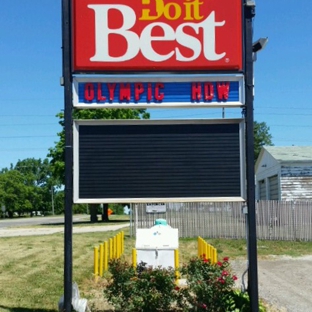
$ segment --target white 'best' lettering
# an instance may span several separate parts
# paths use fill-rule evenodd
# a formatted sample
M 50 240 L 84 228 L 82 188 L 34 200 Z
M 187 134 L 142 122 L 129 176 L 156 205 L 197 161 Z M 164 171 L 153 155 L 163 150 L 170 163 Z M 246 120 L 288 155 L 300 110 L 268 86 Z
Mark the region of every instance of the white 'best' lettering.
M 89 59 L 92 61 L 97 62 L 105 61 L 110 62 L 117 62 L 129 60 L 133 58 L 138 54 L 140 47 L 139 48 L 140 42 L 139 37 L 133 32 L 128 30 L 134 25 L 136 18 L 135 12 L 129 7 L 124 5 L 88 5 L 89 8 L 94 10 L 95 14 L 95 55 Z M 127 40 L 128 48 L 125 54 L 119 57 L 113 57 L 109 55 L 109 49 L 108 38 L 109 34 L 118 34 L 122 36 Z M 120 29 L 110 29 L 108 26 L 108 12 L 110 9 L 114 9 L 118 10 L 122 13 L 124 22 Z
M 187 62 L 197 59 L 203 49 L 204 55 L 207 60 L 214 61 L 222 59 L 226 55 L 226 51 L 217 55 L 216 51 L 216 27 L 222 27 L 226 21 L 216 22 L 214 11 L 204 20 L 200 23 L 184 23 L 179 25 L 175 31 L 170 25 L 162 22 L 155 22 L 148 25 L 142 30 L 140 36 L 134 32 L 130 30 L 134 25 L 136 21 L 136 16 L 134 10 L 128 6 L 124 5 L 107 5 L 101 4 L 99 5 L 87 5 L 90 9 L 94 10 L 95 16 L 95 55 L 89 59 L 95 62 L 117 62 L 126 61 L 135 58 L 140 50 L 146 59 L 156 62 L 160 62 L 168 60 L 175 54 L 178 61 Z M 193 55 L 188 57 L 184 56 L 178 47 L 166 54 L 160 54 L 155 51 L 152 46 L 152 41 L 175 41 L 182 46 L 188 48 L 193 51 Z M 116 57 L 109 55 L 109 34 L 118 34 L 126 39 L 128 47 L 124 55 Z M 123 17 L 123 25 L 118 29 L 110 29 L 108 26 L 108 12 L 112 9 L 119 10 Z M 199 39 L 184 32 L 184 27 L 190 27 L 198 34 L 201 27 L 203 30 L 203 45 Z M 163 31 L 163 36 L 152 36 L 153 27 L 160 27 Z

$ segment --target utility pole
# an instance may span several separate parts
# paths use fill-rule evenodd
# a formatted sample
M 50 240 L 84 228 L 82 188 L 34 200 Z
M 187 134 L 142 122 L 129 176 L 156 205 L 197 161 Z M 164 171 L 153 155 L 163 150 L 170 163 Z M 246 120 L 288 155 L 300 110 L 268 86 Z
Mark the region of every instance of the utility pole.
M 54 188 L 55 187 L 51 186 L 51 194 L 52 208 L 52 215 L 54 215 Z

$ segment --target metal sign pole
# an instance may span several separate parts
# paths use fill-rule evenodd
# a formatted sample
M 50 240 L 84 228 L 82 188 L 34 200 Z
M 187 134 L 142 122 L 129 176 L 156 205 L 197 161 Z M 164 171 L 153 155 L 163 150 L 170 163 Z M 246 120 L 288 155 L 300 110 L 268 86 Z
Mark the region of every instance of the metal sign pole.
M 248 256 L 249 260 L 248 281 L 248 290 L 250 301 L 250 308 L 252 312 L 259 312 L 258 283 L 257 254 L 256 222 L 255 207 L 255 193 L 254 150 L 254 137 L 253 126 L 254 122 L 253 109 L 253 56 L 252 29 L 252 20 L 255 15 L 255 5 L 254 1 L 245 0 L 245 19 L 244 23 L 245 33 L 245 84 L 246 106 L 246 149 L 247 195 L 248 217 Z
M 62 0 L 62 29 L 63 69 L 64 101 L 64 106 L 65 110 L 64 115 L 65 139 L 65 217 L 64 242 L 64 311 L 68 312 L 72 311 L 71 307 L 72 295 L 72 218 L 73 178 L 73 151 L 72 144 L 73 140 L 72 121 L 72 79 L 71 56 L 71 0 Z

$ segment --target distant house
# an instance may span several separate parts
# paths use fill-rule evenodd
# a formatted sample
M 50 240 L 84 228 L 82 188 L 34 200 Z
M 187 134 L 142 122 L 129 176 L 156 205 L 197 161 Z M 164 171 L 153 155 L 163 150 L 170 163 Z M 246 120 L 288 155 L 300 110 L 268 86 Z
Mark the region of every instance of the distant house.
M 261 200 L 307 200 L 312 199 L 312 146 L 290 146 L 286 147 L 266 146 L 262 148 L 262 149 L 256 162 L 255 168 L 256 184 L 256 199 Z

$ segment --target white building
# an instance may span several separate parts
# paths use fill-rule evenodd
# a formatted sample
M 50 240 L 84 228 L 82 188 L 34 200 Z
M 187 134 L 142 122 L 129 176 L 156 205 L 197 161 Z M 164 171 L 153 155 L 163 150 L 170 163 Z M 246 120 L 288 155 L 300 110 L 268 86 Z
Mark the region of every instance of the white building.
M 261 200 L 307 200 L 312 199 L 312 146 L 289 146 L 287 147 L 263 146 L 255 165 L 256 187 L 256 199 Z

